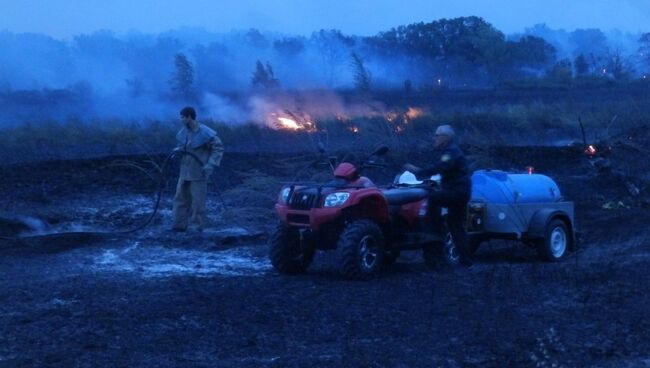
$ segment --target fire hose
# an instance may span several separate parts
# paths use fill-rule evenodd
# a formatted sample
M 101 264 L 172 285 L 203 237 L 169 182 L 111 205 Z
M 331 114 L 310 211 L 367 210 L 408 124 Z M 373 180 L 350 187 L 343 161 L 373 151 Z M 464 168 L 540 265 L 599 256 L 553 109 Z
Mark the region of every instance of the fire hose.
M 124 230 L 104 231 L 83 231 L 61 232 L 34 235 L 10 237 L 6 236 L 0 236 L 0 241 L 7 241 L 17 243 L 29 239 L 68 236 L 76 236 L 80 237 L 87 236 L 98 236 L 121 235 L 133 233 L 143 229 L 150 224 L 159 210 L 162 193 L 165 188 L 165 170 L 172 159 L 179 155 L 188 155 L 203 165 L 203 163 L 199 157 L 192 153 L 184 150 L 175 149 L 167 156 L 160 167 L 160 174 L 158 178 L 153 209 L 150 215 L 140 224 L 132 228 Z M 218 190 L 215 189 L 219 200 L 225 208 L 226 205 Z

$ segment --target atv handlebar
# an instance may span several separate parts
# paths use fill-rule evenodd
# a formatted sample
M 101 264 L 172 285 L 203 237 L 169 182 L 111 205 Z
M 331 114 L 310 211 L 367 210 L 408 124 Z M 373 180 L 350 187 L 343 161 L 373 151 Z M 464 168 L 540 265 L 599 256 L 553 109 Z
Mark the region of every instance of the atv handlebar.
M 361 168 L 385 168 L 388 166 L 385 164 L 378 163 L 372 162 L 365 162 L 361 164 Z
M 290 187 L 290 188 L 298 186 L 304 187 L 321 188 L 325 188 L 348 189 L 361 189 L 368 188 L 367 186 L 363 186 L 357 185 L 358 186 L 344 185 L 325 184 L 314 182 L 281 182 L 285 187 Z

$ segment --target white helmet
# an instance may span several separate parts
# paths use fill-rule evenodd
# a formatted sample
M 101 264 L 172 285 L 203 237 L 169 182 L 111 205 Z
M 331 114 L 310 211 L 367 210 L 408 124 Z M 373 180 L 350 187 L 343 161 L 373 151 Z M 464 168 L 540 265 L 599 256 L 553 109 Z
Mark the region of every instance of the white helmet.
M 397 183 L 400 184 L 420 184 L 423 182 L 418 180 L 417 180 L 416 176 L 411 172 L 409 171 L 404 171 L 398 178 Z

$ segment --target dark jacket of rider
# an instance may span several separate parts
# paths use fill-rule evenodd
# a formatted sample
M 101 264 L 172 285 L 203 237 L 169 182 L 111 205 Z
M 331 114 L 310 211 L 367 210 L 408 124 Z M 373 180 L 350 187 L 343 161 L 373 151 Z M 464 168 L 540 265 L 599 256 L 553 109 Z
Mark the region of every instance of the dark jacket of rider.
M 451 191 L 469 197 L 471 193 L 471 179 L 470 174 L 465 156 L 462 150 L 454 143 L 451 143 L 442 149 L 435 152 L 434 162 L 431 166 L 423 168 L 418 174 L 418 176 L 427 177 L 438 174 L 441 174 L 441 186 L 443 190 Z

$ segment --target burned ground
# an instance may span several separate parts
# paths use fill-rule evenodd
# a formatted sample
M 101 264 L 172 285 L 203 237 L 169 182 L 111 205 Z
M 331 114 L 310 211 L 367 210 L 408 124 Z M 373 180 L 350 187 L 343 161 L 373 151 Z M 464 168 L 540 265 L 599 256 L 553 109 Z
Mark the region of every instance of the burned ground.
M 528 165 L 557 179 L 565 197 L 575 201 L 581 240 L 579 249 L 562 263 L 540 263 L 531 249 L 513 242 L 493 241 L 481 247 L 473 270 L 446 272 L 427 270 L 417 252 L 403 254 L 395 265 L 370 282 L 349 282 L 338 275 L 336 253 L 321 253 L 306 275 L 288 277 L 275 274 L 266 258 L 265 234 L 275 222 L 271 209 L 281 182 L 292 178 L 298 167 L 314 178 L 324 169 L 309 165 L 310 156 L 299 158 L 276 155 L 228 154 L 211 191 L 209 206 L 214 227 L 204 233 L 172 234 L 163 232 L 169 222 L 174 167 L 170 167 L 160 212 L 151 225 L 138 233 L 87 237 L 32 238 L 21 243 L 0 242 L 0 366 L 295 367 L 328 366 L 373 367 L 491 366 L 534 367 L 566 366 L 641 367 L 650 365 L 650 277 L 645 270 L 650 266 L 650 240 L 647 179 L 640 174 L 648 166 L 632 151 L 610 158 L 617 168 L 620 161 L 629 165 L 623 174 L 599 171 L 575 148 L 484 148 L 468 147 L 475 166 L 519 170 Z M 0 167 L 0 191 L 8 194 L 1 199 L 3 236 L 13 236 L 21 231 L 120 230 L 144 221 L 151 208 L 156 184 L 132 166 L 109 166 L 124 158 L 150 169 L 147 157 L 114 158 L 50 162 Z M 368 175 L 386 183 L 398 167 L 399 159 L 388 157 L 394 168 Z M 426 156 L 406 153 L 394 157 L 425 160 Z M 625 182 L 633 182 L 640 193 L 633 194 Z

